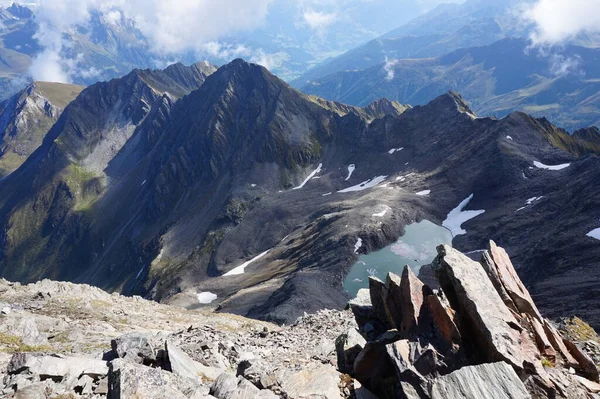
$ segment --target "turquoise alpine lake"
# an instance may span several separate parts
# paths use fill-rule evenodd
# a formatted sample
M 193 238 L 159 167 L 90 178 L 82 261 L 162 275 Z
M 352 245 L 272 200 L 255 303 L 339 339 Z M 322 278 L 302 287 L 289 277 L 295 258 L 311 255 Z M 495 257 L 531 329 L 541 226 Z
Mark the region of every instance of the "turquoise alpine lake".
M 444 227 L 435 224 L 426 220 L 405 227 L 405 234 L 396 242 L 376 252 L 360 256 L 359 260 L 353 265 L 343 284 L 344 289 L 351 297 L 355 297 L 359 289 L 368 287 L 368 276 L 374 276 L 384 280 L 389 271 L 400 275 L 405 265 L 409 265 L 414 273 L 418 275 L 421 267 L 431 263 L 437 255 L 436 247 L 442 244 L 452 245 L 452 233 Z

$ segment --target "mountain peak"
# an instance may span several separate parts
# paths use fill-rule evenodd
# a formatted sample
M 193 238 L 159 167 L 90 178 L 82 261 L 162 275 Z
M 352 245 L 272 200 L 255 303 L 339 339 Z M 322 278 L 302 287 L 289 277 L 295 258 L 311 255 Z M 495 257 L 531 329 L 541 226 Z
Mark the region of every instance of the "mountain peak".
M 466 102 L 459 93 L 453 91 L 449 91 L 430 102 L 427 106 L 442 107 L 446 108 L 448 107 L 455 108 L 458 112 L 470 115 L 470 116 L 475 117 L 474 113 Z
M 225 65 L 222 69 L 236 73 L 264 74 L 267 74 L 273 76 L 267 69 L 257 64 L 252 63 L 248 62 L 241 58 L 238 58 Z

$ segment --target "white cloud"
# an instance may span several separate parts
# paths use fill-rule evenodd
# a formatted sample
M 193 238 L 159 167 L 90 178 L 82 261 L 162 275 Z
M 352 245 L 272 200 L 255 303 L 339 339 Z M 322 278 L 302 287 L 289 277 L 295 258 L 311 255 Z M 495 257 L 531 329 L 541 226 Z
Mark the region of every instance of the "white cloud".
M 534 24 L 534 32 L 531 36 L 532 42 L 536 45 L 553 45 L 562 43 L 571 39 L 582 33 L 600 32 L 600 0 L 537 0 L 535 3 L 525 9 L 524 18 L 528 21 Z
M 131 19 L 148 40 L 152 51 L 157 55 L 165 57 L 182 52 L 200 52 L 206 50 L 228 54 L 249 55 L 248 50 L 240 47 L 216 46 L 210 44 L 224 36 L 254 28 L 261 25 L 273 0 L 223 0 L 217 1 L 207 0 L 40 0 L 36 15 L 40 27 L 35 37 L 44 48 L 43 52 L 35 58 L 30 69 L 30 74 L 34 79 L 67 82 L 74 76 L 92 75 L 98 72 L 90 69 L 80 70 L 82 60 L 61 58 L 69 44 L 65 37 L 77 26 L 84 26 L 89 23 L 91 10 L 96 10 L 103 14 L 105 20 L 109 23 L 116 24 L 123 18 Z
M 116 25 L 121 21 L 123 17 L 121 12 L 118 10 L 112 10 L 104 14 L 104 17 L 107 23 L 112 25 Z
M 257 49 L 250 59 L 249 61 L 265 67 L 270 70 L 280 67 L 284 62 L 289 59 L 289 55 L 285 52 L 272 53 L 268 53 L 261 49 Z
M 395 77 L 395 67 L 398 63 L 398 60 L 392 59 L 391 61 L 386 55 L 385 59 L 385 63 L 383 68 L 386 73 L 387 73 L 386 80 L 388 81 L 392 81 Z
M 337 14 L 334 12 L 329 13 L 327 12 L 320 12 L 310 9 L 303 12 L 303 21 L 312 29 L 318 32 L 323 32 L 332 24 L 336 22 L 337 18 Z
M 550 66 L 550 70 L 552 74 L 558 77 L 574 74 L 579 75 L 583 74 L 581 67 L 581 59 L 579 55 L 572 56 L 568 56 L 556 53 L 549 55 Z

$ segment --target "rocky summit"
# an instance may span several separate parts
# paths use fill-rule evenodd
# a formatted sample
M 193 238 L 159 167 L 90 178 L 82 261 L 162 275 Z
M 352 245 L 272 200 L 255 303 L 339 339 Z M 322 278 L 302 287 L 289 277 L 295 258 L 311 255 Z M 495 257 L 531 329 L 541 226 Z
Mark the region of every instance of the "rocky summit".
M 344 311 L 326 310 L 301 317 L 286 327 L 227 314 L 177 308 L 134 297 L 109 294 L 95 287 L 45 280 L 27 285 L 0 281 L 0 336 L 2 377 L 1 394 L 8 398 L 145 398 L 150 399 L 199 398 L 411 398 L 591 398 L 600 391 L 597 365 L 600 360 L 600 337 L 581 320 L 564 320 L 556 324 L 542 317 L 516 273 L 506 252 L 492 242 L 479 263 L 447 246 L 441 246 L 433 266 L 440 286 L 433 288 L 425 285 L 406 267 L 401 276 L 389 274 L 385 282 L 373 277 L 369 289 L 362 290 Z

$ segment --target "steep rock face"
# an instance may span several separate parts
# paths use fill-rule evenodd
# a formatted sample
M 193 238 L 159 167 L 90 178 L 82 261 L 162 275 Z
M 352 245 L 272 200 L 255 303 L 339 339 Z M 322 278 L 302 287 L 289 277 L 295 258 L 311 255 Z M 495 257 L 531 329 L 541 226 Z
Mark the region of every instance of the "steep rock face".
M 124 146 L 136 134 L 136 128 L 143 125 L 146 138 L 156 140 L 169 109 L 179 96 L 188 93 L 201 85 L 204 78 L 215 69 L 208 64 L 198 64 L 187 68 L 177 65 L 165 71 L 135 71 L 123 78 L 91 86 L 82 92 L 75 101 L 69 104 L 56 123 L 46 135 L 42 144 L 19 170 L 6 179 L 1 189 L 4 202 L 3 219 L 6 225 L 3 255 L 7 261 L 3 270 L 8 275 L 34 279 L 38 276 L 49 275 L 65 279 L 74 279 L 81 271 L 80 267 L 58 269 L 52 265 L 86 262 L 93 256 L 94 249 L 88 228 L 90 219 L 87 213 L 98 198 L 113 181 L 108 164 L 119 155 L 127 159 L 130 146 Z M 144 123 L 148 114 L 153 116 L 153 122 Z M 32 269 L 30 262 L 37 263 Z M 62 250 L 53 250 L 65 245 Z M 192 85 L 185 90 L 187 83 Z M 87 239 L 87 244 L 80 243 Z
M 36 82 L 31 84 L 26 88 L 0 104 L 0 131 L 2 135 L 0 147 L 0 173 L 3 177 L 16 169 L 40 146 L 45 135 L 55 123 L 66 106 L 82 91 L 83 87 L 74 85 L 43 82 Z

